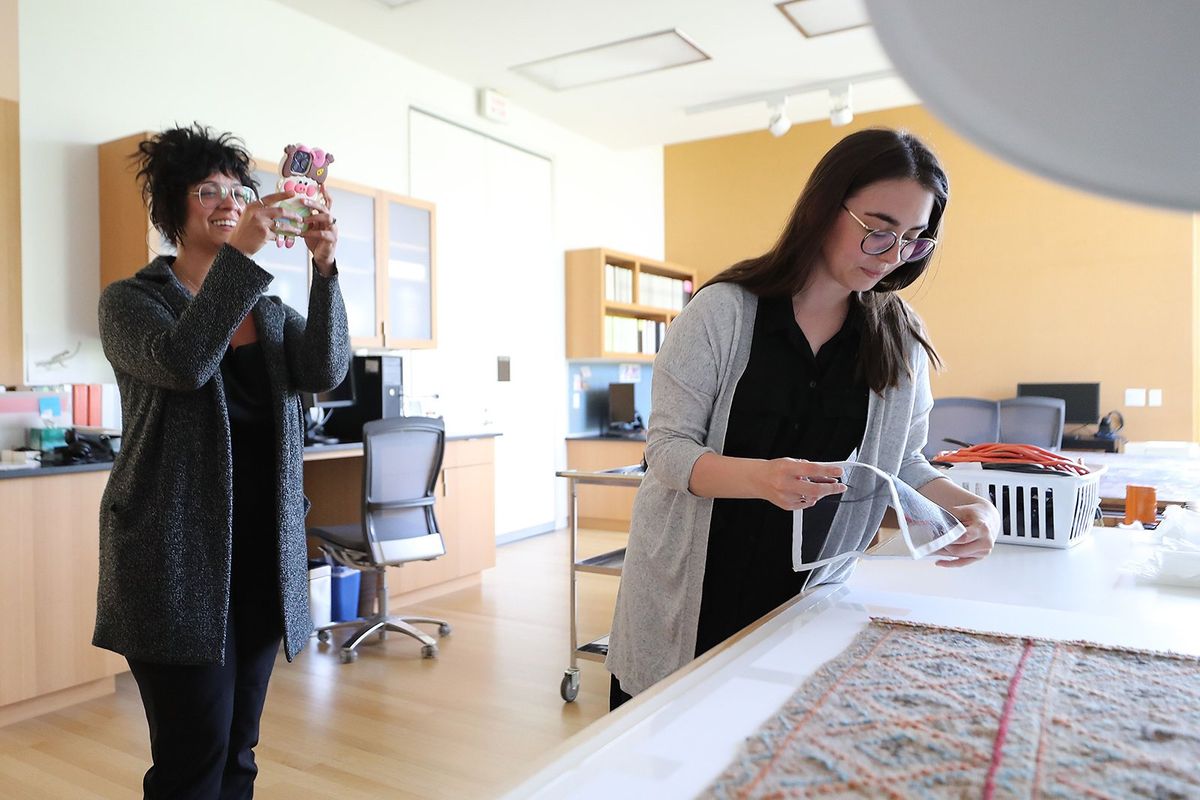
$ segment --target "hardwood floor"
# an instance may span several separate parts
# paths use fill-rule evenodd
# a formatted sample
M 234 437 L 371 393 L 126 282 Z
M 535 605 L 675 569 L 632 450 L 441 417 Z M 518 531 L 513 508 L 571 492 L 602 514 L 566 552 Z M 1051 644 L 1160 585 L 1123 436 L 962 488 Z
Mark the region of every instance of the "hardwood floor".
M 289 665 L 281 656 L 270 685 L 257 754 L 259 769 L 256 796 L 268 800 L 288 798 L 492 798 L 522 781 L 545 753 L 608 711 L 608 675 L 597 662 L 581 662 L 582 686 L 577 700 L 567 705 L 559 697 L 559 683 L 568 661 L 568 536 L 561 531 L 498 548 L 496 567 L 485 573 L 480 586 L 448 594 L 402 610 L 448 619 L 455 631 L 441 642 L 438 659 L 422 660 L 417 642 L 392 633 L 384 642 L 365 647 L 356 663 L 341 665 L 335 648 L 313 643 Z M 118 676 L 116 694 L 0 729 L 0 797 L 30 799 L 137 798 L 149 758 L 147 727 L 135 685 L 127 673 Z M 610 576 L 580 575 L 580 636 L 594 637 L 607 631 L 618 581 Z M 584 555 L 623 545 L 623 534 L 589 530 L 580 537 Z

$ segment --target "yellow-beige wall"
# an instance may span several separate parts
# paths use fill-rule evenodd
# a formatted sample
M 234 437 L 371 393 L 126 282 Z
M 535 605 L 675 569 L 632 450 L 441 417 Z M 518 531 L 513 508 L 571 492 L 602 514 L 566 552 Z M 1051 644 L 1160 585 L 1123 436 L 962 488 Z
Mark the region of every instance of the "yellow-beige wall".
M 18 55 L 17 0 L 0 0 L 0 99 L 16 101 L 18 97 L 19 86 L 18 81 Z
M 778 140 L 764 131 L 666 147 L 664 157 L 666 258 L 698 269 L 702 281 L 733 262 L 762 252 L 774 242 L 813 165 L 839 138 L 857 129 L 881 125 L 909 129 L 927 142 L 941 158 L 951 180 L 951 199 L 931 270 L 904 294 L 925 320 L 947 368 L 933 377 L 934 396 L 966 395 L 999 399 L 1014 395 L 1017 382 L 1100 381 L 1102 413 L 1118 408 L 1126 419 L 1125 435 L 1132 440 L 1195 438 L 1200 386 L 1195 374 L 1197 314 L 1197 224 L 1192 215 L 1130 205 L 1079 192 L 1042 179 L 995 159 L 949 130 L 919 105 L 855 116 L 853 125 L 834 129 L 826 120 L 797 126 Z M 1164 404 L 1157 408 L 1125 408 L 1126 387 L 1162 388 Z

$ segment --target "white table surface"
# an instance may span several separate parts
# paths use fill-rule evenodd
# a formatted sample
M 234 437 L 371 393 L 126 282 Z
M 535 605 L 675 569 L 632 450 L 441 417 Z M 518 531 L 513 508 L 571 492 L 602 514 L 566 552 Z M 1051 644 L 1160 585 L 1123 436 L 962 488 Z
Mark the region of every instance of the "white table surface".
M 848 585 L 819 588 L 693 669 L 673 676 L 573 737 L 545 765 L 512 792 L 509 797 L 566 798 L 686 798 L 703 790 L 731 761 L 744 738 L 754 732 L 820 665 L 842 652 L 874 615 L 994 632 L 1092 642 L 1200 655 L 1200 590 L 1150 585 L 1122 571 L 1123 565 L 1148 551 L 1151 533 L 1099 528 L 1069 551 L 1002 544 L 986 560 L 966 568 L 938 568 L 930 561 L 868 561 L 860 563 Z

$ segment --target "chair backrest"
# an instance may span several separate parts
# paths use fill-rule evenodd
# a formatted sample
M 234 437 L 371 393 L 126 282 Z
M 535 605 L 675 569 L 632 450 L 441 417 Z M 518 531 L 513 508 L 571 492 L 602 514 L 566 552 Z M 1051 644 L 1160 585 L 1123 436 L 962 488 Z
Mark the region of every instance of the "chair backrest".
M 1000 401 L 1000 443 L 1029 444 L 1056 450 L 1061 449 L 1065 415 L 1065 401 L 1060 398 L 1021 396 Z
M 971 445 L 999 441 L 1000 411 L 998 401 L 966 397 L 948 397 L 935 399 L 929 417 L 927 443 L 922 453 L 929 459 L 941 451 L 955 449 L 960 445 L 946 441 L 947 437 L 965 442 Z
M 443 460 L 445 443 L 444 423 L 441 419 L 424 417 L 396 417 L 367 422 L 363 428 L 364 455 L 363 530 L 368 550 L 376 564 L 398 564 L 418 560 L 428 560 L 445 554 L 445 547 L 434 512 L 434 491 Z

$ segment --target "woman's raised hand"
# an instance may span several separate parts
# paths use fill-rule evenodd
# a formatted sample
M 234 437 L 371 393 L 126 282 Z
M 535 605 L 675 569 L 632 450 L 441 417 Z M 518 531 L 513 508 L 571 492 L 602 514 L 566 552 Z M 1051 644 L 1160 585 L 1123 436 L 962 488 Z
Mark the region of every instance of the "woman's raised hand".
M 298 224 L 304 220 L 293 212 L 275 206 L 274 204 L 295 197 L 294 192 L 278 192 L 261 198 L 249 204 L 242 210 L 238 223 L 230 237 L 228 244 L 248 256 L 253 256 L 267 241 L 275 238 L 275 220 L 283 218 Z
M 785 510 L 796 510 L 808 508 L 825 496 L 843 493 L 847 487 L 839 481 L 843 473 L 842 468 L 808 461 L 789 458 L 778 458 L 762 462 L 758 478 L 759 496 Z
M 305 204 L 314 212 L 305 219 L 306 227 L 303 237 L 308 248 L 312 254 L 315 266 L 321 274 L 327 276 L 331 274 L 335 257 L 337 238 L 336 218 L 331 213 L 332 199 L 323 186 L 321 188 L 322 200 L 312 199 L 306 200 Z

